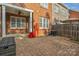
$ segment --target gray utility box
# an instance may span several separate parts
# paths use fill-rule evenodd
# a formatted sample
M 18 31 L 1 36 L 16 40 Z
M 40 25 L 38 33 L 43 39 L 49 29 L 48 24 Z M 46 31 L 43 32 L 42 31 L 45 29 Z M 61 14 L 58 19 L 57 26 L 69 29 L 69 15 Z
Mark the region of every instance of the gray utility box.
M 2 40 L 0 42 L 0 56 L 15 56 L 16 54 L 16 47 L 15 38 L 13 37 L 4 37 L 6 38 L 2 38 Z

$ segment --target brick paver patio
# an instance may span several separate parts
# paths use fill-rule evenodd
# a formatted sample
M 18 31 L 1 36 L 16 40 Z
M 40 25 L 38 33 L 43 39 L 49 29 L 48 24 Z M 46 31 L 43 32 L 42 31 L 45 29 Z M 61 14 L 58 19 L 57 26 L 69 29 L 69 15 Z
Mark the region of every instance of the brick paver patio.
M 53 37 L 54 36 L 49 36 L 47 37 L 42 37 L 30 39 L 26 38 L 22 39 L 23 40 L 16 39 L 16 55 L 23 56 L 68 56 L 75 55 L 79 55 L 79 44 L 73 42 L 69 40 L 68 39 L 68 38 L 61 37 L 57 36 Z

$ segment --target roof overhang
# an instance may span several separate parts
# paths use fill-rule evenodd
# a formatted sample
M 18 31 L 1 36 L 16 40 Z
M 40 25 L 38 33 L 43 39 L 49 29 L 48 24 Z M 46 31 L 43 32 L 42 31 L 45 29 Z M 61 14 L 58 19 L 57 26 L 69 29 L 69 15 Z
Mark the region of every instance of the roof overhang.
M 17 6 L 10 4 L 1 4 L 1 5 L 10 7 L 15 8 L 21 10 L 28 11 L 29 12 L 33 12 L 33 10 L 25 8 L 24 8 Z

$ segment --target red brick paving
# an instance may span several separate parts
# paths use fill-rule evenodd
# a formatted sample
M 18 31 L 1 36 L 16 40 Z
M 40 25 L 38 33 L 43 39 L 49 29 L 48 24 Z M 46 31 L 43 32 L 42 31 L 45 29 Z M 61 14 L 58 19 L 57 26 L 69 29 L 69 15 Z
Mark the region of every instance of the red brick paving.
M 32 39 L 26 38 L 22 40 L 16 39 L 16 55 L 21 56 L 74 56 L 72 55 L 76 56 L 74 55 L 79 55 L 79 44 L 75 43 L 71 41 L 67 38 L 56 36 L 57 37 L 49 36 L 48 37 L 44 37 L 34 38 Z

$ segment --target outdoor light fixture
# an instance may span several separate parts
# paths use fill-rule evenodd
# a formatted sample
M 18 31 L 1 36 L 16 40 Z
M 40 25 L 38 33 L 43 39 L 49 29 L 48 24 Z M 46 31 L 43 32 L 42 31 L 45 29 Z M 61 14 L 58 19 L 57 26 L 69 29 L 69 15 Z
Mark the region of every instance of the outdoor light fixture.
M 49 15 L 47 11 L 46 13 L 46 17 L 49 18 L 51 17 Z
M 22 13 L 19 9 L 18 14 L 19 15 Z

